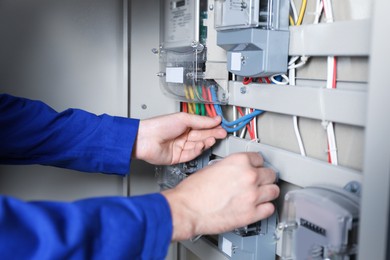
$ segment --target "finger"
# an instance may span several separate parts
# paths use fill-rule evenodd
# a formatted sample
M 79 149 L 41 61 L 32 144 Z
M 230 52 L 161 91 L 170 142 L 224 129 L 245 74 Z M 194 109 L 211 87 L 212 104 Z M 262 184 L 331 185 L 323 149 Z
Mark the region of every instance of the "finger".
M 213 118 L 204 116 L 195 115 L 183 113 L 184 121 L 187 126 L 193 129 L 208 129 L 216 127 L 221 124 L 221 117 L 218 116 Z
M 227 131 L 222 128 L 217 127 L 215 128 L 204 130 L 192 130 L 189 132 L 187 140 L 190 141 L 198 141 L 203 140 L 207 138 L 212 137 L 219 139 L 222 139 L 226 137 L 227 135 Z
M 264 162 L 263 158 L 259 153 L 255 152 L 247 152 L 248 157 L 251 165 L 254 167 L 262 167 Z
M 260 204 L 272 201 L 276 199 L 279 195 L 280 194 L 280 190 L 278 186 L 274 184 L 267 184 L 269 185 L 264 185 L 260 187 L 259 187 L 257 196 L 258 196 L 257 204 Z
M 275 211 L 275 207 L 273 203 L 269 202 L 265 203 L 264 203 L 257 205 L 252 223 L 260 220 L 265 219 L 271 216 Z
M 210 148 L 211 147 L 216 143 L 216 139 L 214 137 L 210 137 L 208 138 L 203 142 L 205 146 L 204 148 L 205 150 Z
M 263 168 L 259 168 L 259 176 L 257 180 L 258 181 L 258 185 L 273 184 L 276 182 L 276 174 L 274 170 L 270 168 L 265 168 L 261 167 Z
M 180 156 L 180 158 L 177 158 L 177 163 L 186 162 L 194 159 L 200 155 L 204 150 L 208 149 L 204 143 L 202 142 L 187 142 L 185 146 L 182 150 Z

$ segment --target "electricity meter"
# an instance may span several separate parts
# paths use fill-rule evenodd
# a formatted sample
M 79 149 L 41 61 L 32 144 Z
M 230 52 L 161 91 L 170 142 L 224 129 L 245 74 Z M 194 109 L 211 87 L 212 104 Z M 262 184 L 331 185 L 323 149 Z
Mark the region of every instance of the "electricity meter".
M 217 44 L 227 51 L 227 69 L 232 73 L 240 76 L 249 77 L 260 77 L 283 73 L 286 73 L 287 67 L 289 40 L 289 26 L 288 22 L 289 12 L 289 1 L 283 0 L 215 0 L 215 27 L 217 31 Z
M 155 50 L 155 54 L 159 54 L 160 66 L 160 70 L 157 74 L 160 78 L 160 85 L 163 93 L 172 98 L 180 101 L 192 103 L 219 104 L 226 104 L 228 100 L 227 89 L 228 72 L 225 72 L 223 77 L 213 77 L 216 66 L 220 66 L 220 62 L 216 61 L 212 65 L 207 59 L 208 48 L 206 44 L 209 30 L 215 27 L 207 28 L 208 9 L 207 0 L 164 0 L 164 31 L 161 44 L 159 50 Z M 214 46 L 218 47 L 214 41 Z M 210 45 L 213 42 L 208 41 Z M 212 92 L 217 95 L 211 95 Z
M 309 187 L 307 188 L 288 192 L 285 196 L 283 217 L 281 223 L 278 225 L 277 232 L 279 238 L 282 233 L 282 259 L 331 259 L 348 260 L 356 254 L 357 248 L 357 234 L 359 211 L 359 199 L 357 195 L 343 189 L 330 187 Z

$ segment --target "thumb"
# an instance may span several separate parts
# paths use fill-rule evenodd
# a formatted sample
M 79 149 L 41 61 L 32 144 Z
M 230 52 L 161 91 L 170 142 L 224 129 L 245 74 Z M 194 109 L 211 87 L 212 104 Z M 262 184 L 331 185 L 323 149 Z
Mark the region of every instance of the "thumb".
M 189 127 L 193 129 L 207 129 L 214 128 L 221 124 L 221 120 L 222 121 L 220 116 L 212 117 L 214 118 L 203 116 L 188 114 L 186 114 L 187 116 L 185 120 L 185 124 Z

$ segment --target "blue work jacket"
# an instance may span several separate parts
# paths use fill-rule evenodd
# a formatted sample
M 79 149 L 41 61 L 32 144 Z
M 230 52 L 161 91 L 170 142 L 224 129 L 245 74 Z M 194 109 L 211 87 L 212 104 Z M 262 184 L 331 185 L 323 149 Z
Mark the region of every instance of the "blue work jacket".
M 127 197 L 104 197 L 79 200 L 74 202 L 35 201 L 27 202 L 7 196 L 0 196 L 0 259 L 164 259 L 167 253 L 172 234 L 172 222 L 169 205 L 160 193 L 141 196 Z M 42 102 L 0 94 L 0 164 L 36 164 L 49 165 L 83 171 L 125 175 L 129 172 L 131 154 L 138 130 L 139 120 L 105 115 L 98 116 L 78 109 L 68 109 L 60 114 Z

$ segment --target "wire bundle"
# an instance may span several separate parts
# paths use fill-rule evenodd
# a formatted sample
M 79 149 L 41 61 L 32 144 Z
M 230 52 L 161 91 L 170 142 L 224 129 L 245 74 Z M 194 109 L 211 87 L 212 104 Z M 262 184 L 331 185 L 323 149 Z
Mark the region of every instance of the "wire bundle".
M 213 102 L 212 99 L 210 89 L 211 88 L 203 86 L 186 86 L 184 87 L 185 95 L 186 99 L 195 101 L 212 102 Z M 194 103 L 189 102 L 191 103 L 182 103 L 182 110 L 183 112 L 187 112 L 191 114 L 203 115 L 207 115 L 211 117 L 215 117 L 216 116 L 216 112 L 212 104 Z
M 214 106 L 217 115 L 221 116 L 222 120 L 222 126 L 228 133 L 232 133 L 240 130 L 250 123 L 251 120 L 257 116 L 263 113 L 265 111 L 258 110 L 254 110 L 254 111 L 235 120 L 230 122 L 224 118 L 222 109 L 221 105 L 215 103 Z M 211 86 L 210 88 L 211 90 L 212 99 L 217 102 L 217 96 L 215 90 L 215 88 Z

